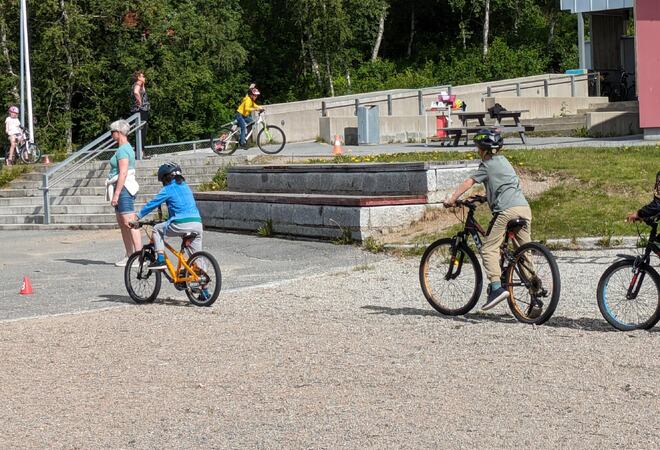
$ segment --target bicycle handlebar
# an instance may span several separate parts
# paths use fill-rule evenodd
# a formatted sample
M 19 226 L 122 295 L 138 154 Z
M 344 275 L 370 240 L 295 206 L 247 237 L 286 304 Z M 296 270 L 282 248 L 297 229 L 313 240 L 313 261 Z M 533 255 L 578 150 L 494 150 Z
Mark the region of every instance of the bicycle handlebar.
M 164 222 L 164 220 L 140 220 L 142 221 L 137 221 L 131 222 L 129 223 L 131 227 L 131 228 L 138 229 L 146 225 L 147 226 L 153 226 L 160 223 Z
M 462 199 L 457 200 L 453 205 L 447 205 L 444 201 L 443 203 L 446 207 L 461 206 L 474 207 L 478 204 L 484 203 L 488 200 L 486 196 L 477 195 L 461 200 Z

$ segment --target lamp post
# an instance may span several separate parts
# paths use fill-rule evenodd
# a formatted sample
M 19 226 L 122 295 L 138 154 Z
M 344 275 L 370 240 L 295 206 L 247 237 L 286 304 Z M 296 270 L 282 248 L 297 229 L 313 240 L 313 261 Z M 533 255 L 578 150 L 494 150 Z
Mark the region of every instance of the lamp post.
M 27 103 L 28 124 L 29 134 L 29 142 L 34 142 L 34 129 L 33 122 L 32 99 L 31 76 L 30 66 L 29 45 L 27 21 L 27 11 L 26 0 L 20 0 L 20 22 L 21 52 L 20 50 L 21 64 L 21 122 L 24 123 L 24 111 L 25 103 Z

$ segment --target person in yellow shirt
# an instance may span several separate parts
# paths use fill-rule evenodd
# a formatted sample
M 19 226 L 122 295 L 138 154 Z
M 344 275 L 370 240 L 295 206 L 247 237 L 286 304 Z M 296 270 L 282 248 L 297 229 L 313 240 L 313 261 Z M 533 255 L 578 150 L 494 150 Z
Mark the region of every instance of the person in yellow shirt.
M 240 104 L 235 115 L 235 119 L 240 127 L 240 133 L 239 146 L 246 148 L 246 129 L 249 124 L 253 122 L 251 115 L 252 111 L 260 111 L 264 109 L 256 103 L 256 99 L 260 94 L 259 90 L 251 85 L 250 89 Z

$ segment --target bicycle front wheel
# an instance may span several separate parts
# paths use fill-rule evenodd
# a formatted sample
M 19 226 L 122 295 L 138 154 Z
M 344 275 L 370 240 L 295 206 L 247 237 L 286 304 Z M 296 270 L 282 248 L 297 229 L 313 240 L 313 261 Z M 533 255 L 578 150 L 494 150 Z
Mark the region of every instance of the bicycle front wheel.
M 222 128 L 219 132 L 218 137 L 211 139 L 211 148 L 217 155 L 226 156 L 233 154 L 237 150 L 239 143 L 239 130 L 232 130 L 229 128 Z
M 257 144 L 261 151 L 267 154 L 275 154 L 280 152 L 284 148 L 286 141 L 286 137 L 282 129 L 273 125 L 267 125 L 258 132 L 257 139 Z
M 194 253 L 189 259 L 188 264 L 198 277 L 198 280 L 187 282 L 185 292 L 192 304 L 199 306 L 210 306 L 216 301 L 221 289 L 221 273 L 219 265 L 215 258 L 210 254 L 203 251 Z M 186 276 L 190 276 L 187 272 Z
M 623 260 L 614 263 L 606 269 L 599 281 L 597 291 L 597 301 L 599 309 L 605 320 L 618 330 L 627 331 L 638 329 L 648 329 L 654 326 L 660 317 L 660 278 L 654 270 L 644 264 L 640 265 L 637 273 L 633 272 L 634 260 Z
M 41 157 L 42 153 L 37 144 L 33 143 L 27 143 L 23 145 L 20 152 L 19 152 L 21 159 L 24 163 L 31 164 L 38 162 Z
M 130 296 L 137 304 L 149 303 L 153 302 L 161 289 L 162 275 L 160 271 L 150 271 L 148 267 L 150 263 L 154 260 L 154 255 L 150 252 L 143 252 L 142 250 L 136 252 L 130 256 L 125 267 L 124 274 L 125 285 Z
M 531 242 L 518 247 L 513 256 L 513 260 L 506 271 L 506 286 L 509 292 L 508 303 L 513 314 L 520 322 L 540 325 L 548 320 L 554 312 L 557 306 L 560 294 L 560 273 L 554 256 L 546 246 L 536 242 Z
M 429 304 L 438 312 L 445 315 L 461 315 L 470 311 L 477 303 L 482 290 L 483 281 L 481 267 L 473 251 L 464 244 L 454 245 L 451 238 L 443 238 L 432 243 L 426 250 L 421 259 L 419 270 L 419 277 L 422 290 Z

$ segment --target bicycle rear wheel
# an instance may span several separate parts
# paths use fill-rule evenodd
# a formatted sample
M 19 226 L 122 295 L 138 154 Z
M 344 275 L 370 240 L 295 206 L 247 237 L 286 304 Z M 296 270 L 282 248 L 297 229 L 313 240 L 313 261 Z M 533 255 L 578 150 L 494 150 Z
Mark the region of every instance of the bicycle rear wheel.
M 509 293 L 508 303 L 513 314 L 520 322 L 540 325 L 548 320 L 554 312 L 557 306 L 560 294 L 560 275 L 556 260 L 548 248 L 538 242 L 531 242 L 518 247 L 513 256 L 513 261 L 509 266 L 506 273 L 506 287 Z
M 36 143 L 25 143 L 23 147 L 19 153 L 22 161 L 25 163 L 30 164 L 36 163 L 40 160 L 42 153 Z
M 239 143 L 239 130 L 233 130 L 229 128 L 223 128 L 219 131 L 218 138 L 211 138 L 211 148 L 217 155 L 231 155 L 237 150 Z
M 187 282 L 185 292 L 192 304 L 199 306 L 210 306 L 216 301 L 221 289 L 221 273 L 219 265 L 215 258 L 207 252 L 202 251 L 192 254 L 188 261 L 188 264 L 199 278 L 198 281 Z M 186 276 L 190 275 L 186 272 Z
M 464 244 L 452 245 L 452 238 L 444 238 L 436 241 L 427 248 L 421 259 L 419 270 L 419 277 L 422 290 L 429 304 L 440 313 L 446 315 L 461 315 L 470 311 L 477 303 L 482 290 L 482 274 L 481 267 L 473 251 Z
M 273 125 L 267 125 L 258 132 L 257 139 L 257 144 L 261 151 L 267 154 L 275 154 L 280 152 L 284 148 L 286 141 L 286 137 L 282 129 Z
M 124 274 L 125 285 L 130 296 L 137 304 L 149 303 L 153 302 L 157 296 L 160 290 L 162 281 L 162 275 L 160 271 L 150 271 L 148 267 L 151 262 L 155 259 L 153 252 L 146 250 L 142 250 L 132 254 L 129 258 L 125 267 Z
M 599 309 L 605 320 L 618 330 L 627 331 L 638 329 L 648 329 L 654 326 L 660 317 L 660 277 L 651 267 L 641 264 L 637 273 L 633 272 L 634 260 L 623 260 L 614 263 L 606 269 L 599 281 L 597 291 L 597 301 Z

